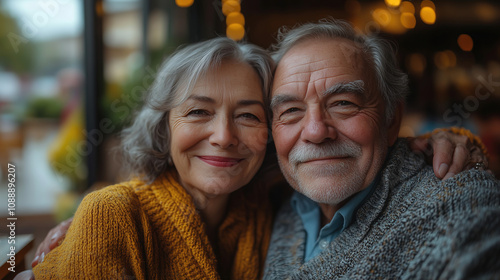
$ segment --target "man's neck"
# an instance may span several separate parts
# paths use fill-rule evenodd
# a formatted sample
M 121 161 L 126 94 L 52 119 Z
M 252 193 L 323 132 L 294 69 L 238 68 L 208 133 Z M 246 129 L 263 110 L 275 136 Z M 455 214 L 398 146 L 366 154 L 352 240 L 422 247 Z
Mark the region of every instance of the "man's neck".
M 324 227 L 327 224 L 332 220 L 335 214 L 349 199 L 348 199 L 338 204 L 334 205 L 324 204 L 319 204 L 320 210 L 321 208 L 321 213 L 320 228 Z

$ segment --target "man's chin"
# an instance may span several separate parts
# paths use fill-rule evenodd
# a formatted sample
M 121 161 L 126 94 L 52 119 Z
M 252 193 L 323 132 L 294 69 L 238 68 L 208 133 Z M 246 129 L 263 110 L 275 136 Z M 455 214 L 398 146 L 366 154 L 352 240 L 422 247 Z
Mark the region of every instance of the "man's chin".
M 345 177 L 341 178 L 337 176 L 325 176 L 321 177 L 310 177 L 297 180 L 299 185 L 295 189 L 317 203 L 333 205 L 339 204 L 360 190 L 363 187 L 357 178 L 352 178 L 347 182 Z

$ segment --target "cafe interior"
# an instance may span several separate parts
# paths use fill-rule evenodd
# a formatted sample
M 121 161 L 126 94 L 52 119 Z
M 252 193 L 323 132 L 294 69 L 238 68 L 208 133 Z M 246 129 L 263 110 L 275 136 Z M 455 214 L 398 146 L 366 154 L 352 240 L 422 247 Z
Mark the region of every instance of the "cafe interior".
M 126 178 L 116 149 L 121 141 L 117 135 L 129 122 L 135 109 L 141 106 L 141 97 L 151 84 L 161 61 L 179 47 L 219 36 L 226 36 L 236 41 L 250 42 L 266 49 L 271 48 L 280 29 L 325 19 L 341 19 L 349 21 L 358 32 L 382 37 L 390 40 L 396 47 L 400 67 L 409 75 L 410 89 L 400 133 L 401 137 L 420 135 L 442 127 L 464 127 L 480 137 L 488 150 L 490 170 L 500 179 L 500 2 L 491 0 L 239 0 L 5 0 L 0 2 L 0 37 L 5 42 L 0 47 L 0 199 L 7 202 L 7 166 L 14 165 L 16 173 L 16 199 L 17 235 L 28 235 L 24 256 L 28 269 L 37 246 L 53 226 L 71 216 L 85 193 L 96 188 L 118 182 Z M 0 216 L 6 218 L 9 213 L 4 209 Z

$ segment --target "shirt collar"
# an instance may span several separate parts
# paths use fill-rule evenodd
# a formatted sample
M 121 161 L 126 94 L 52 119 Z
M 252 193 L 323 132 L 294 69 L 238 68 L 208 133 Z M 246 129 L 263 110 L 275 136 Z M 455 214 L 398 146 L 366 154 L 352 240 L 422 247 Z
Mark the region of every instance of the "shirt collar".
M 337 229 L 340 225 L 342 226 L 341 231 L 345 230 L 351 223 L 354 212 L 371 196 L 380 177 L 380 172 L 368 187 L 352 196 L 347 203 L 340 208 L 335 214 L 331 221 L 321 229 L 321 235 L 328 235 Z M 309 234 L 308 235 L 313 233 L 306 228 L 308 228 L 315 232 L 314 236 L 317 238 L 319 229 L 319 215 L 316 222 L 311 221 L 311 215 L 317 215 L 321 213 L 321 210 L 318 204 L 309 198 L 299 192 L 295 191 L 291 198 L 291 203 L 292 207 L 299 215 L 303 221 L 305 227 Z M 316 230 L 313 230 L 315 226 Z

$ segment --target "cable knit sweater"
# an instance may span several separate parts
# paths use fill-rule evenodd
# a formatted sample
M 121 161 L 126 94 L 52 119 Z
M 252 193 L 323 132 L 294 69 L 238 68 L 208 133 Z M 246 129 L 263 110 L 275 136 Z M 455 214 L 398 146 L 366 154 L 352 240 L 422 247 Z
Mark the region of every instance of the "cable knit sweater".
M 492 175 L 484 171 L 471 170 L 463 172 L 445 181 L 441 181 L 435 177 L 431 168 L 425 165 L 424 161 L 409 150 L 404 140 L 398 140 L 382 171 L 381 179 L 373 194 L 358 210 L 351 225 L 343 232 L 318 256 L 304 264 L 305 231 L 300 218 L 292 209 L 289 203 L 284 203 L 276 218 L 266 263 L 264 279 L 463 279 L 479 278 L 484 279 L 500 279 L 500 184 Z
M 272 216 L 268 211 L 268 203 L 264 198 L 256 199 L 247 199 L 252 196 L 242 192 L 232 195 L 226 217 L 219 229 L 218 243 L 216 249 L 220 262 L 216 262 L 216 255 L 205 232 L 204 226 L 191 197 L 170 175 L 160 178 L 150 185 L 137 180 L 109 187 L 86 196 L 76 213 L 72 224 L 62 244 L 47 255 L 42 263 L 33 268 L 36 279 L 256 279 L 260 277 L 269 240 L 272 223 Z M 219 275 L 218 271 L 223 271 L 224 275 Z

